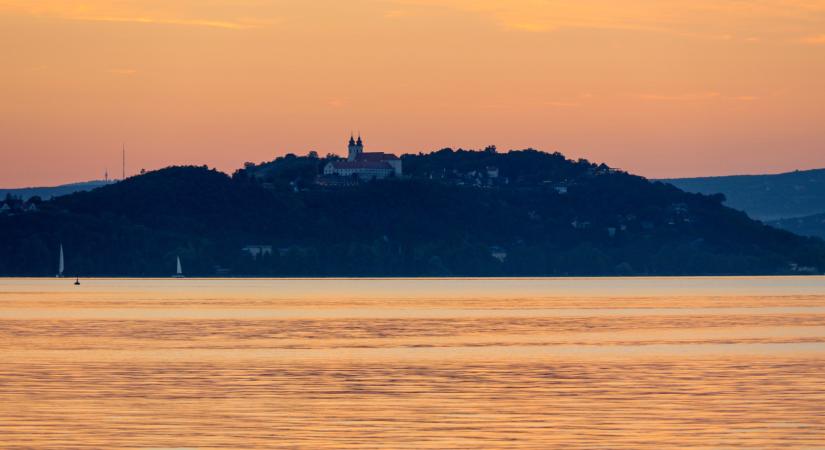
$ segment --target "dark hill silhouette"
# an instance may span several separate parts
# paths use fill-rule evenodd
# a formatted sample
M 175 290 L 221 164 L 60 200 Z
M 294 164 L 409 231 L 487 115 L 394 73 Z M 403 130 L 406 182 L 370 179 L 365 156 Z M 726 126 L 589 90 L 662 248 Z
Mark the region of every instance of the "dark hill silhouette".
M 766 226 L 720 204 L 723 197 L 686 193 L 668 184 L 655 182 L 583 161 L 570 161 L 559 155 L 530 150 L 498 154 L 493 148 L 481 152 L 449 150 L 403 157 L 407 177 L 332 188 L 312 184 L 327 158 L 289 156 L 238 171 L 233 177 L 201 167 L 171 167 L 87 192 L 76 193 L 44 202 L 38 212 L 0 217 L 0 275 L 53 275 L 59 243 L 64 243 L 67 273 L 89 275 L 171 276 L 177 256 L 181 257 L 186 275 L 319 276 L 413 276 L 668 275 L 793 273 L 794 268 L 825 267 L 825 243 Z M 255 259 L 240 250 L 250 244 L 272 246 L 273 253 Z
M 59 196 L 66 195 L 76 192 L 92 190 L 112 183 L 110 181 L 96 180 L 94 181 L 81 182 L 49 187 L 38 187 L 12 188 L 0 189 L 0 199 L 4 199 L 8 195 L 25 200 L 34 197 L 39 197 L 46 200 Z
M 103 213 L 113 215 L 150 228 L 192 234 L 224 232 L 238 228 L 249 231 L 261 228 L 263 217 L 268 223 L 280 216 L 269 213 L 274 210 L 283 210 L 286 197 L 276 197 L 254 185 L 233 182 L 225 173 L 200 167 L 171 167 L 127 179 L 122 182 L 98 189 L 57 198 L 52 203 L 55 207 L 75 213 L 94 216 Z
M 768 222 L 769 225 L 790 231 L 799 235 L 806 236 L 813 236 L 825 239 L 825 213 L 807 216 L 783 219 Z
M 686 191 L 707 194 L 723 193 L 726 197 L 726 205 L 744 211 L 754 218 L 769 221 L 825 213 L 825 169 L 817 169 L 770 175 L 747 175 L 674 179 L 664 180 Z

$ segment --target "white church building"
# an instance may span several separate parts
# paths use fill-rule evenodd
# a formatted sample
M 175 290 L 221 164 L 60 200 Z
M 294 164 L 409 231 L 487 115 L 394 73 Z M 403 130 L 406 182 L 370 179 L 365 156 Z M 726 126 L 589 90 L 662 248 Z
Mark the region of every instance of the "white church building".
M 328 163 L 324 168 L 324 175 L 349 177 L 356 176 L 361 180 L 382 179 L 393 175 L 397 177 L 402 176 L 402 161 L 396 155 L 382 152 L 363 152 L 364 146 L 360 134 L 357 141 L 351 136 L 348 146 L 348 158 L 344 161 L 336 161 Z

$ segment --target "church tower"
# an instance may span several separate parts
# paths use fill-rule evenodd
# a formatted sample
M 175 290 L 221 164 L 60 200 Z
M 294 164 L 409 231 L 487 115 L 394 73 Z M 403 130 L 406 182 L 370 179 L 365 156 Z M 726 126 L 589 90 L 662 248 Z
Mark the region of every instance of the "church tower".
M 357 160 L 359 155 L 363 152 L 363 142 L 361 138 L 360 133 L 357 142 L 355 140 L 352 134 L 348 144 L 348 161 L 353 161 Z
M 351 136 L 348 145 L 348 161 L 355 161 L 357 157 L 358 153 L 358 148 L 355 140 L 352 134 Z

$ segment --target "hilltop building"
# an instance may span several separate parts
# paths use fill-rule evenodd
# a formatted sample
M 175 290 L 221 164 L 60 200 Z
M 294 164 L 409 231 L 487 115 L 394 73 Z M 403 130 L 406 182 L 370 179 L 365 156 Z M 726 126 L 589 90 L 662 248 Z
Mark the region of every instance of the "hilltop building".
M 324 175 L 329 176 L 356 177 L 362 180 L 378 179 L 382 179 L 392 175 L 400 177 L 402 174 L 402 162 L 396 155 L 382 152 L 364 152 L 364 145 L 361 137 L 359 134 L 357 142 L 352 135 L 348 144 L 348 158 L 344 161 L 334 161 L 327 164 L 324 168 Z

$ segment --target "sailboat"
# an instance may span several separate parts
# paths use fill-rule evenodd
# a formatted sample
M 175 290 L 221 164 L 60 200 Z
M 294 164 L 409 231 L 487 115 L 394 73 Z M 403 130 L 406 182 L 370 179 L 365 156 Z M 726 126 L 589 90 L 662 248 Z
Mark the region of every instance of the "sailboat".
M 176 274 L 172 277 L 175 278 L 184 278 L 184 276 L 182 272 L 182 268 L 180 258 L 178 255 L 177 260 L 177 267 Z
M 58 273 L 55 277 L 61 278 L 63 277 L 64 269 L 64 255 L 62 243 L 61 242 L 59 249 L 59 268 Z

